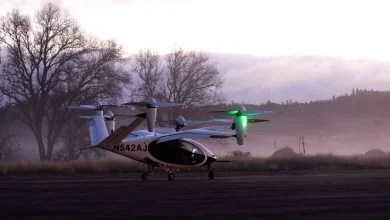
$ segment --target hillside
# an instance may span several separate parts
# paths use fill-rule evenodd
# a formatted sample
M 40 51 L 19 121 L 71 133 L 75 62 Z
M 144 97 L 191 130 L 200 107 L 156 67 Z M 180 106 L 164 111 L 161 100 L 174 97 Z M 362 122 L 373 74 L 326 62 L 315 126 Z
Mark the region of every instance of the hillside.
M 362 91 L 354 94 L 335 97 L 330 100 L 307 103 L 302 103 L 276 104 L 270 103 L 259 106 L 248 106 L 248 108 L 273 110 L 274 114 L 269 116 L 272 122 L 267 131 L 272 133 L 276 133 L 290 135 L 316 134 L 337 135 L 352 132 L 366 133 L 390 131 L 390 92 L 368 91 Z

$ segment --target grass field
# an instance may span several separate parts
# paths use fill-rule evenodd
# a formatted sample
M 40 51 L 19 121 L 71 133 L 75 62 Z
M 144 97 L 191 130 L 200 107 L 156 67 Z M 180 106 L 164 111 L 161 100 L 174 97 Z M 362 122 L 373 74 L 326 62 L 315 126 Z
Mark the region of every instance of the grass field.
M 354 156 L 315 155 L 313 156 L 299 156 L 288 158 L 260 158 L 256 157 L 242 158 L 237 158 L 231 157 L 221 158 L 221 160 L 228 160 L 231 162 L 217 163 L 213 164 L 213 169 L 220 172 L 237 171 L 269 172 L 288 171 L 333 171 L 356 170 L 367 170 L 390 169 L 390 156 L 376 157 Z M 70 162 L 66 161 L 52 162 L 0 162 L 0 175 L 16 175 L 39 174 L 80 174 L 119 173 L 140 172 L 146 170 L 146 165 L 130 160 L 114 160 L 107 159 L 103 160 L 74 161 Z M 206 167 L 191 169 L 185 169 L 181 171 L 205 171 Z

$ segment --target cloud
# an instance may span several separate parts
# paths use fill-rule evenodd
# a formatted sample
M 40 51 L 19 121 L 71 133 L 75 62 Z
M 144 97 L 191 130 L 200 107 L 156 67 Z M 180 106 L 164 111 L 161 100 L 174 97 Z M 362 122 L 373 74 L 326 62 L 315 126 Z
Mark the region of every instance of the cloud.
M 225 77 L 225 85 L 223 90 L 229 100 L 241 102 L 242 101 L 256 104 L 269 100 L 277 102 L 281 102 L 290 99 L 298 101 L 307 101 L 323 99 L 328 99 L 335 95 L 340 95 L 351 92 L 352 88 L 383 90 L 390 90 L 390 62 L 386 61 L 370 60 L 347 60 L 333 57 L 313 56 L 260 57 L 236 55 L 231 55 L 213 54 L 214 60 L 218 63 L 218 67 Z

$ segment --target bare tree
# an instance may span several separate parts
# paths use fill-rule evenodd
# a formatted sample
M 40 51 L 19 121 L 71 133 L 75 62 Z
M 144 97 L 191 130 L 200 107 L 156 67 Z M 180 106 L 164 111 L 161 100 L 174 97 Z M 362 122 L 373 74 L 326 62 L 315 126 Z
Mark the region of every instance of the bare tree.
M 223 83 L 222 76 L 208 55 L 191 51 L 186 53 L 183 49 L 177 49 L 166 55 L 163 63 L 161 56 L 149 50 L 142 50 L 137 54 L 133 69 L 134 73 L 138 76 L 140 86 L 137 91 L 143 98 L 152 96 L 157 97 L 166 101 L 183 102 L 188 105 L 199 104 L 204 104 L 214 100 L 218 101 L 222 100 L 220 93 L 216 90 L 221 87 Z
M 187 52 L 182 49 L 176 49 L 163 57 L 149 50 L 141 50 L 136 57 L 134 64 L 133 71 L 138 76 L 139 86 L 133 93 L 138 99 L 147 100 L 148 97 L 154 97 L 162 101 L 181 102 L 186 104 L 188 112 L 193 110 L 192 106 L 201 104 L 202 105 L 219 104 L 225 101 L 224 96 L 217 90 L 222 86 L 223 82 L 221 74 L 216 67 L 216 65 L 209 56 L 203 53 L 191 52 Z M 161 109 L 158 118 L 162 119 L 164 115 L 171 119 L 177 114 L 180 109 L 175 108 L 171 109 Z
M 0 44 L 4 44 L 6 52 L 3 58 L 0 75 L 0 90 L 15 106 L 21 114 L 20 120 L 30 128 L 36 138 L 41 160 L 51 160 L 55 144 L 63 131 L 63 127 L 69 120 L 71 116 L 70 111 L 65 107 L 72 103 L 97 97 L 103 98 L 122 94 L 120 85 L 124 78 L 124 72 L 117 63 L 121 61 L 121 49 L 113 42 L 100 42 L 89 39 L 80 29 L 76 22 L 71 19 L 69 15 L 56 6 L 49 3 L 38 12 L 32 22 L 30 17 L 22 15 L 19 11 L 15 10 L 2 19 L 0 25 Z
M 162 85 L 161 81 L 163 78 L 163 68 L 161 60 L 160 55 L 149 50 L 142 50 L 135 56 L 135 63 L 133 69 L 133 71 L 139 79 L 139 87 L 137 88 L 136 95 L 141 96 L 142 99 L 147 99 L 148 97 L 152 97 L 161 98 Z
M 211 105 L 223 103 L 225 100 L 223 96 L 218 90 L 222 85 L 223 81 L 221 74 L 216 67 L 216 65 L 209 56 L 203 53 L 191 52 L 187 52 L 182 49 L 176 49 L 165 56 L 165 59 L 156 53 L 146 50 L 141 50 L 136 57 L 136 62 L 134 62 L 133 72 L 138 76 L 139 86 L 133 93 L 133 97 L 140 99 L 145 100 L 149 97 L 154 97 L 163 101 L 180 102 L 185 103 L 187 107 L 187 111 L 191 111 L 195 110 L 190 106 L 199 105 Z M 171 119 L 177 114 L 180 109 L 175 108 L 171 109 L 161 109 L 158 118 L 162 119 L 164 115 Z
M 177 49 L 167 55 L 166 60 L 167 70 L 166 74 L 167 78 L 167 97 L 169 101 L 180 102 L 186 103 L 187 105 L 200 104 L 207 102 L 206 98 L 210 98 L 216 91 L 216 90 L 222 86 L 223 82 L 221 75 L 215 65 L 205 53 L 185 52 L 181 49 Z

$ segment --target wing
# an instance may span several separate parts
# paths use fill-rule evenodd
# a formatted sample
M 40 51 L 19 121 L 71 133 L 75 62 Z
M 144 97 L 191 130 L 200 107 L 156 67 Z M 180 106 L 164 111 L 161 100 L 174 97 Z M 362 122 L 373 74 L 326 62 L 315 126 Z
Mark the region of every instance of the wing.
M 212 126 L 208 127 L 203 127 L 198 129 L 212 131 L 224 132 L 231 133 L 231 129 L 232 130 L 230 127 L 224 126 Z
M 157 143 L 165 142 L 173 140 L 186 138 L 193 139 L 197 139 L 218 138 L 226 138 L 233 137 L 237 136 L 233 133 L 229 132 L 216 131 L 211 129 L 205 129 L 199 128 L 201 129 L 193 129 L 174 133 L 161 135 L 158 140 Z
M 234 123 L 234 119 L 212 119 L 213 122 L 228 123 Z
M 200 121 L 196 120 L 186 120 L 185 123 L 189 125 L 196 125 L 210 123 L 214 121 L 211 120 L 198 120 Z

